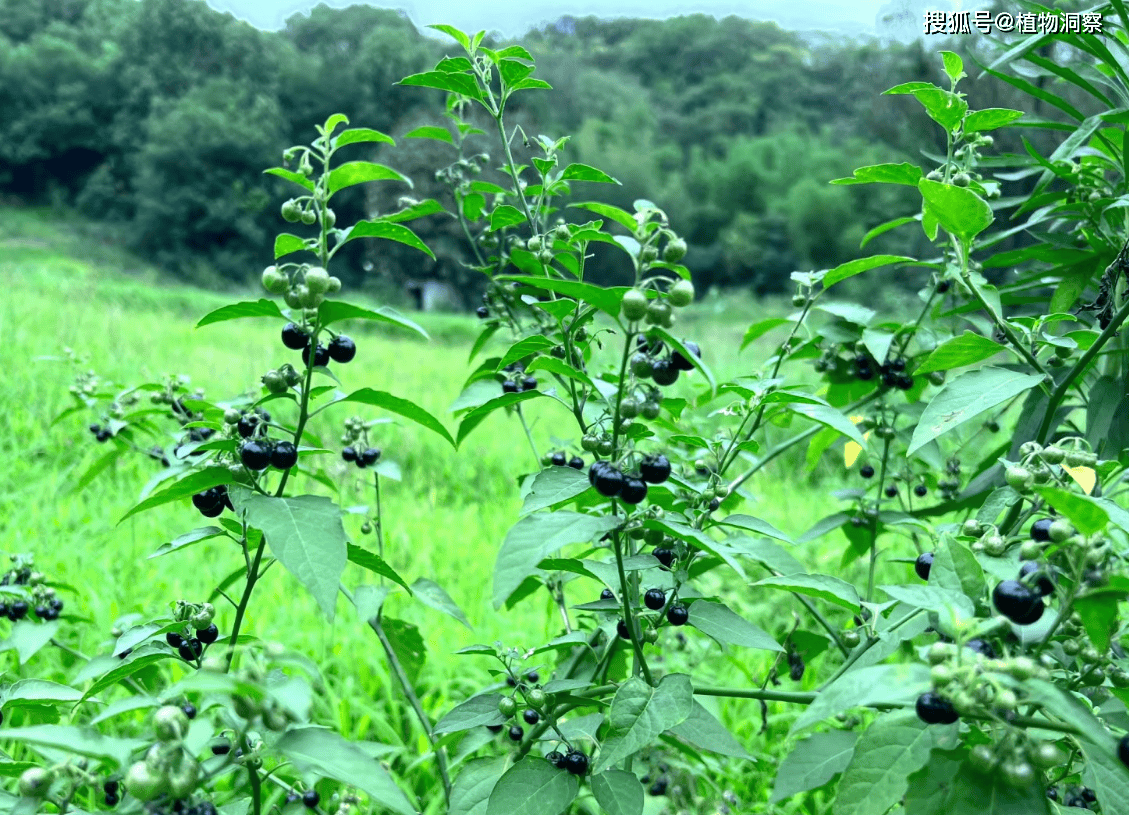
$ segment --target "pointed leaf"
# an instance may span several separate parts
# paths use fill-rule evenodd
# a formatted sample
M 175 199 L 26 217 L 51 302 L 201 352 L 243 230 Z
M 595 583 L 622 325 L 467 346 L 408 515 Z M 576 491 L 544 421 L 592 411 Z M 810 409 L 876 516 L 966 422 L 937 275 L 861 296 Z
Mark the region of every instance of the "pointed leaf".
M 556 768 L 543 759 L 526 756 L 517 762 L 501 776 L 491 793 L 485 815 L 561 815 L 576 797 L 579 787 L 577 777 Z
M 618 769 L 610 769 L 591 778 L 590 783 L 593 794 L 598 804 L 606 815 L 642 815 L 644 803 L 644 787 L 635 775 Z
M 700 600 L 693 603 L 690 608 L 689 624 L 721 644 L 730 644 L 762 650 L 777 651 L 784 650 L 770 635 L 738 615 L 723 604 Z
M 252 302 L 242 302 L 224 306 L 209 313 L 199 320 L 196 326 L 198 328 L 215 323 L 230 320 L 251 317 L 283 317 L 282 313 L 274 302 L 266 299 L 262 299 Z
M 369 405 L 383 409 L 408 419 L 436 433 L 445 439 L 454 447 L 455 443 L 447 429 L 432 415 L 414 403 L 383 391 L 377 391 L 370 388 L 363 388 L 343 398 L 339 402 L 351 402 Z
M 593 772 L 599 773 L 648 746 L 661 734 L 686 720 L 693 709 L 693 689 L 688 674 L 666 674 L 654 688 L 638 677 L 631 677 L 620 686 L 613 699 L 607 717 L 607 731 Z

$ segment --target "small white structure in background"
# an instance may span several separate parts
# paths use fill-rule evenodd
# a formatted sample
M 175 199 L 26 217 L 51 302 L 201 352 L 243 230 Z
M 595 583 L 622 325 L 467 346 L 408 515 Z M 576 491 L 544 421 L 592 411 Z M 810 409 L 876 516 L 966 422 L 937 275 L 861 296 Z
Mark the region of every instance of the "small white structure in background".
M 417 310 L 426 312 L 437 311 L 462 311 L 461 299 L 454 287 L 447 283 L 437 280 L 409 280 L 405 286 L 406 292 L 412 296 L 414 305 Z

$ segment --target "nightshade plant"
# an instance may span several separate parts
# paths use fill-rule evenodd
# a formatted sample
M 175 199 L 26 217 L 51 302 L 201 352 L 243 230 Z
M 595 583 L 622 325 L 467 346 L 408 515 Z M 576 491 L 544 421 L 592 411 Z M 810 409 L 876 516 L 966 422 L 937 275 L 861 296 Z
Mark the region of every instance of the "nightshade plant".
M 5 709 L 78 701 L 76 725 L 32 724 L 3 731 L 20 774 L 13 812 L 118 806 L 123 811 L 256 812 L 281 805 L 318 810 L 333 793 L 338 812 L 643 813 L 648 792 L 679 812 L 758 811 L 821 788 L 833 814 L 1048 813 L 1061 805 L 1129 812 L 1129 682 L 1119 610 L 1129 591 L 1123 565 L 1129 522 L 1124 500 L 1129 432 L 1126 341 L 1129 217 L 1120 202 L 1128 194 L 1125 116 L 1110 99 L 1129 99 L 1129 75 L 1091 34 L 1037 35 L 1003 55 L 1078 86 L 1106 107 L 1088 118 L 1051 92 L 988 68 L 1077 120 L 1056 153 L 989 160 L 993 131 L 1017 122 L 1021 111 L 967 109 L 960 57 L 942 52 L 949 89 L 918 81 L 889 91 L 913 96 L 945 132 L 948 151 L 928 169 L 907 163 L 865 167 L 837 183 L 898 183 L 918 189 L 923 208 L 875 228 L 863 243 L 890 229 L 916 225 L 936 244 L 936 258 L 875 256 L 796 275 L 795 314 L 750 325 L 744 345 L 777 331 L 776 352 L 729 382 L 713 376 L 710 346 L 678 330 L 677 313 L 694 299 L 683 241 L 653 202 L 636 201 L 633 213 L 598 201 L 570 201 L 584 222 L 566 222 L 558 205 L 580 182 L 616 183 L 598 168 L 563 161 L 567 138 L 520 139 L 534 154 L 519 164 L 505 110 L 513 93 L 547 89 L 520 45 L 496 51 L 450 27 L 441 27 L 465 52 L 402 82 L 446 92 L 452 129 L 429 126 L 408 134 L 451 144 L 448 210 L 433 200 L 343 230 L 327 204 L 339 188 L 399 175 L 369 161 L 335 162 L 342 147 L 392 140 L 333 116 L 309 147 L 293 148 L 275 173 L 302 188 L 281 214 L 317 229 L 313 238 L 282 234 L 262 285 L 281 299 L 231 305 L 205 316 L 200 325 L 246 316 L 275 319 L 294 361 L 268 371 L 252 397 L 213 403 L 175 379 L 121 391 L 85 373 L 75 385 L 76 412 L 96 409 L 95 439 L 113 446 L 90 473 L 132 448 L 163 463 L 156 490 L 126 515 L 179 500 L 218 522 L 172 540 L 170 553 L 212 536 L 232 539 L 237 567 L 209 597 L 176 601 L 171 614 L 119 631 L 111 660 L 93 660 L 65 685 L 7 686 Z M 497 554 L 492 603 L 507 610 L 545 591 L 562 628 L 550 642 L 470 645 L 459 653 L 486 662 L 482 689 L 439 716 L 425 709 L 401 661 L 403 629 L 382 618 L 383 599 L 399 588 L 460 619 L 450 597 L 424 577 L 409 586 L 384 560 L 379 480 L 386 463 L 364 418 L 347 419 L 340 457 L 372 482 L 377 553 L 346 541 L 339 508 L 324 496 L 287 494 L 296 480 L 334 486 L 316 462 L 327 452 L 306 421 L 341 402 L 385 409 L 461 444 L 491 412 L 506 410 L 523 426 L 534 469 L 523 482 L 524 507 Z M 474 368 L 455 404 L 456 435 L 413 403 L 369 388 L 348 393 L 322 380 L 365 349 L 331 328 L 347 318 L 412 325 L 401 316 L 326 299 L 340 287 L 328 271 L 336 248 L 358 237 L 388 238 L 428 251 L 401 222 L 443 212 L 458 219 L 487 283 Z M 257 582 L 276 561 L 302 582 L 331 617 L 347 561 L 382 578 L 349 597 L 375 634 L 429 745 L 435 785 L 410 791 L 367 752 L 310 720 L 310 683 L 320 681 L 308 659 L 259 646 L 240 631 Z M 806 445 L 806 461 L 844 460 L 857 486 L 840 493 L 845 508 L 794 536 L 738 509 L 751 498 L 747 484 L 767 464 Z M 747 762 L 751 752 L 697 699 L 713 695 L 797 708 L 788 734 L 799 739 L 776 770 L 774 790 L 717 791 L 708 753 Z M 917 315 L 903 322 L 828 294 L 846 279 L 896 264 L 928 270 Z M 676 658 L 679 643 L 704 637 L 750 653 L 745 687 L 718 687 L 707 682 L 709 662 Z M 585 282 L 584 264 L 594 241 L 624 251 L 635 273 L 631 286 L 604 288 Z M 575 422 L 573 441 L 542 457 L 523 411 L 533 399 Z M 794 552 L 824 535 L 843 535 L 841 574 L 863 574 L 858 583 L 807 570 Z M 502 157 L 497 181 L 479 178 L 491 157 L 463 155 L 477 116 L 491 122 Z M 1056 38 L 1093 57 L 1098 66 L 1078 73 L 1046 61 L 1034 49 Z M 988 170 L 1007 163 L 1039 178 L 1031 195 L 1007 200 Z M 760 628 L 747 620 L 739 598 L 751 591 L 789 607 Z M 179 659 L 160 695 L 136 686 L 135 672 Z M 20 621 L 10 637 L 22 661 L 49 640 Z M 1004 234 L 1025 229 L 1037 240 L 1020 251 L 990 254 Z M 176 445 L 146 447 L 162 414 L 176 421 Z M 996 287 L 981 272 L 1016 265 L 1022 271 Z M 808 691 L 777 690 L 781 663 Z M 127 691 L 96 717 L 87 701 Z M 103 733 L 115 719 L 144 738 Z M 988 231 L 1005 208 L 1017 225 Z M 1129 20 L 1119 0 L 1110 7 L 1125 31 Z M 137 710 L 157 708 L 139 732 Z

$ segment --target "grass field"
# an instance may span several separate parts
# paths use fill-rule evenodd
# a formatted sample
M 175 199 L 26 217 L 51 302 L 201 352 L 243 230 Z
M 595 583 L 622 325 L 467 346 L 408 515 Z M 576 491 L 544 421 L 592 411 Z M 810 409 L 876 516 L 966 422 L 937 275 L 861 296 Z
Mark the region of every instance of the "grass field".
M 172 284 L 101 237 L 90 225 L 39 210 L 0 210 L 0 416 L 0 444 L 6 464 L 0 471 L 0 517 L 7 551 L 34 553 L 40 570 L 76 588 L 66 599 L 71 620 L 86 618 L 91 624 L 67 626 L 66 641 L 83 654 L 106 653 L 115 621 L 128 614 L 156 615 L 177 599 L 200 600 L 241 561 L 238 552 L 214 540 L 162 559 L 145 559 L 161 544 L 202 523 L 186 500 L 118 524 L 156 468 L 138 456 L 102 474 L 87 489 L 75 492 L 71 486 L 102 451 L 85 428 L 94 417 L 73 417 L 52 426 L 52 418 L 69 404 L 73 367 L 58 360 L 64 346 L 89 359 L 82 367 L 123 385 L 184 372 L 213 399 L 225 399 L 252 388 L 262 372 L 289 359 L 273 322 L 252 319 L 194 329 L 197 318 L 233 297 Z M 428 708 L 435 716 L 490 682 L 481 659 L 451 654 L 474 641 L 531 647 L 559 633 L 559 617 L 538 594 L 510 612 L 495 612 L 488 599 L 495 553 L 521 507 L 516 479 L 533 469 L 532 453 L 516 419 L 495 414 L 456 452 L 437 437 L 407 424 L 378 427 L 379 445 L 404 471 L 401 483 L 383 482 L 387 561 L 409 580 L 425 575 L 445 587 L 475 625 L 473 632 L 401 595 L 389 601 L 389 614 L 419 625 L 430 651 L 419 681 Z M 423 750 L 422 732 L 410 723 L 385 670 L 379 647 L 348 604 L 339 601 L 336 622 L 328 624 L 294 579 L 277 567 L 260 583 L 244 631 L 308 654 L 332 680 L 320 710 L 351 736 Z M 363 326 L 350 327 L 360 352 L 353 364 L 337 367 L 345 390 L 368 386 L 411 398 L 453 427 L 448 409 L 469 372 L 467 353 L 478 328 L 473 317 L 411 314 L 434 335 L 430 343 Z M 839 506 L 827 489 L 841 483 L 838 474 L 817 488 L 792 456 L 774 462 L 749 483 L 751 497 L 741 508 L 796 536 Z M 677 327 L 700 342 L 719 378 L 754 369 L 769 349 L 764 339 L 738 356 L 739 342 L 749 322 L 787 310 L 783 304 L 706 298 Z M 766 799 L 776 757 L 783 755 L 781 714 L 772 717 L 771 742 L 761 736 L 758 704 L 726 700 L 717 709 L 760 764 L 718 764 L 718 777 L 744 801 Z M 779 635 L 799 608 L 777 593 L 765 599 L 733 583 L 727 596 L 749 609 L 754 622 Z M 727 659 L 712 659 L 717 681 L 744 685 L 763 679 L 764 653 L 734 651 Z M 558 407 L 546 400 L 528 412 L 540 451 L 557 445 L 550 428 L 566 428 Z M 795 551 L 800 560 L 833 572 L 841 544 L 836 535 L 810 550 Z M 64 666 L 59 652 L 44 651 L 23 669 L 25 676 L 43 675 Z M 347 408 L 312 428 L 333 448 Z M 418 794 L 427 789 L 429 764 L 408 772 Z M 346 481 L 338 500 L 346 507 L 367 500 Z M 690 651 L 671 661 L 718 649 L 692 633 Z M 349 517 L 346 531 L 363 544 L 358 518 Z M 220 632 L 231 624 L 231 608 L 219 607 Z M 370 578 L 351 566 L 348 582 Z M 762 812 L 803 811 L 794 803 Z M 796 689 L 814 686 L 815 669 Z M 355 413 L 373 419 L 380 413 L 360 407 Z M 594 598 L 570 595 L 574 604 Z M 249 290 L 240 300 L 262 296 Z

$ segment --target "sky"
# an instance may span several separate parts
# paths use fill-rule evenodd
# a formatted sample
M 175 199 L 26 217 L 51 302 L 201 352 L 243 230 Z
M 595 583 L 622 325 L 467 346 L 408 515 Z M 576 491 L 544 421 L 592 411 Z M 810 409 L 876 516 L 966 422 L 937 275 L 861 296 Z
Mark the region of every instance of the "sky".
M 369 5 L 404 10 L 419 28 L 431 24 L 446 23 L 468 31 L 486 30 L 499 32 L 506 37 L 519 37 L 532 27 L 553 21 L 564 15 L 582 16 L 663 18 L 694 13 L 705 13 L 720 18 L 731 15 L 776 22 L 785 28 L 803 31 L 819 30 L 852 35 L 879 35 L 904 40 L 920 35 L 924 11 L 949 11 L 961 8 L 961 0 L 487 0 L 376 0 Z M 318 0 L 207 0 L 210 7 L 227 12 L 261 29 L 274 30 L 281 28 L 288 16 L 311 9 Z M 352 5 L 354 0 L 328 0 L 328 5 L 339 7 Z

